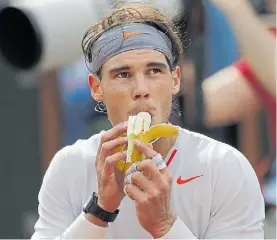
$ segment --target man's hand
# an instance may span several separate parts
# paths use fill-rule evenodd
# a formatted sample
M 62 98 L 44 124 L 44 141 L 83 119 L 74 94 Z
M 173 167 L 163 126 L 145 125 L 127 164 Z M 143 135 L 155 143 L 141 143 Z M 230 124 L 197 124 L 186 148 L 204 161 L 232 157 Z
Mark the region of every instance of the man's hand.
M 126 159 L 126 152 L 118 152 L 112 155 L 112 151 L 117 147 L 127 144 L 127 137 L 118 137 L 127 131 L 127 122 L 124 123 L 120 124 L 109 130 L 102 135 L 100 142 L 96 159 L 96 166 L 98 182 L 98 205 L 105 210 L 109 212 L 114 212 L 119 206 L 121 201 L 125 195 L 123 191 L 123 174 L 116 170 L 115 166 L 118 161 Z
M 137 163 L 135 172 L 131 173 L 131 183 L 127 183 L 125 187 L 125 191 L 131 199 L 135 200 L 136 211 L 137 217 L 140 224 L 143 228 L 151 234 L 155 239 L 163 236 L 170 230 L 176 219 L 171 212 L 170 203 L 172 176 L 166 167 L 159 171 L 155 163 L 152 158 L 158 154 L 151 147 L 136 140 L 135 142 L 135 146 L 140 152 L 144 154 L 147 159 Z

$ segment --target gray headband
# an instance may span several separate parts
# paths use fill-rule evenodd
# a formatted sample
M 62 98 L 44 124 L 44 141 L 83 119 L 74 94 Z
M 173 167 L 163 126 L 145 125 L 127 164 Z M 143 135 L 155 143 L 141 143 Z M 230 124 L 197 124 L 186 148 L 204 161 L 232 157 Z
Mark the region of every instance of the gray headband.
M 92 72 L 96 74 L 105 62 L 114 56 L 121 53 L 132 50 L 145 49 L 151 49 L 162 52 L 167 58 L 172 66 L 174 61 L 172 54 L 172 45 L 170 40 L 168 36 L 154 27 L 145 24 L 139 23 L 133 23 L 120 26 L 116 27 L 104 33 L 93 45 L 91 51 Z

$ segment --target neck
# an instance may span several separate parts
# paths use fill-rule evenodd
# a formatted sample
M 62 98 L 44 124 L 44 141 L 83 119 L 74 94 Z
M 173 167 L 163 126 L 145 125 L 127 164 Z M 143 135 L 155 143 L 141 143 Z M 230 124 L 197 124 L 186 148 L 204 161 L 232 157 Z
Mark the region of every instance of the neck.
M 169 138 L 162 138 L 153 144 L 153 149 L 157 152 L 161 154 L 164 159 L 167 155 L 169 151 L 172 147 L 176 141 L 177 137 L 173 137 Z

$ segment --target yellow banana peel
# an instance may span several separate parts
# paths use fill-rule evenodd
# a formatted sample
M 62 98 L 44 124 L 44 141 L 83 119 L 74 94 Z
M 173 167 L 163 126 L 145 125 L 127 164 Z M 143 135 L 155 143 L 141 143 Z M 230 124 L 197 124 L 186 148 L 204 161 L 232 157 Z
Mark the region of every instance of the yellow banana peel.
M 127 157 L 126 162 L 122 160 L 118 162 L 116 166 L 118 170 L 126 172 L 129 167 L 134 163 L 142 160 L 146 158 L 134 147 L 134 140 L 136 139 L 146 144 L 160 138 L 179 136 L 179 127 L 169 124 L 158 124 L 150 127 L 151 123 L 151 115 L 145 112 L 141 112 L 135 116 L 130 116 L 128 120 L 127 136 L 128 140 L 127 153 Z M 126 150 L 126 146 L 120 146 L 113 151 L 118 152 Z

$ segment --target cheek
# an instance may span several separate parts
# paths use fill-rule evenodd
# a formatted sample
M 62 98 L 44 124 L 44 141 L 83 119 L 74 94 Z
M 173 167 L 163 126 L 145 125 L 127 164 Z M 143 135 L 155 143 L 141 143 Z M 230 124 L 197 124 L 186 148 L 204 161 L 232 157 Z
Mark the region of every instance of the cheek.
M 123 88 L 118 84 L 117 85 L 115 81 L 111 81 L 108 83 L 104 85 L 103 90 L 105 102 L 108 105 L 117 105 L 119 101 L 120 103 L 126 96 L 126 90 Z
M 109 93 L 105 94 L 106 98 L 105 96 L 105 103 L 107 107 L 110 111 L 114 111 L 118 109 L 122 104 L 123 101 L 124 103 L 125 98 L 126 98 L 124 94 L 120 94 L 116 91 L 112 91 Z
M 156 88 L 154 92 L 154 96 L 157 106 L 159 106 L 161 114 L 162 112 L 163 114 L 161 115 L 166 115 L 170 114 L 171 110 L 172 100 L 172 92 L 171 85 L 167 85 L 167 86 L 160 85 L 160 86 Z
M 128 92 L 124 91 L 119 90 L 121 89 L 111 87 L 111 88 L 105 90 L 104 93 L 104 101 L 107 107 L 109 121 L 110 120 L 113 126 L 121 122 L 126 120 L 126 112 L 128 108 L 128 102 L 130 101 L 129 97 Z

